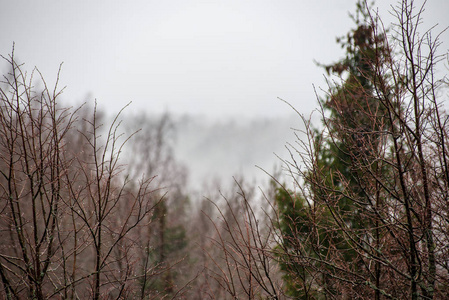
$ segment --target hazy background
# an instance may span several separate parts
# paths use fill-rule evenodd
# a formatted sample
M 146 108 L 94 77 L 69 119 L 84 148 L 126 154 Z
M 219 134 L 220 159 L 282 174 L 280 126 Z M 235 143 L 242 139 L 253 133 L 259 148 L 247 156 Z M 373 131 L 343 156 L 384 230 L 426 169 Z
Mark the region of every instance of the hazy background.
M 293 116 L 292 109 L 276 98 L 285 99 L 307 116 L 317 105 L 313 85 L 324 87 L 323 70 L 315 65 L 314 60 L 328 64 L 339 59 L 345 52 L 335 42 L 335 37 L 345 35 L 354 25 L 347 13 L 355 11 L 355 0 L 279 1 L 239 1 L 235 0 L 219 1 L 102 1 L 14 1 L 0 0 L 0 55 L 9 55 L 15 41 L 15 57 L 30 70 L 37 65 L 50 85 L 54 83 L 60 63 L 64 61 L 60 84 L 67 87 L 62 97 L 70 105 L 97 100 L 100 108 L 111 115 L 132 100 L 129 111 L 152 114 L 171 113 L 179 123 L 176 156 L 191 169 L 191 181 L 197 183 L 204 178 L 227 177 L 235 173 L 242 173 L 251 176 L 265 176 L 254 165 L 259 165 L 270 171 L 278 161 L 273 152 L 285 157 L 284 144 L 295 139 L 289 127 L 300 127 L 298 118 Z M 440 23 L 439 31 L 448 25 L 449 0 L 429 0 L 426 7 L 425 27 Z M 392 18 L 387 12 L 396 2 L 378 1 L 376 5 L 387 26 Z M 442 36 L 444 50 L 448 48 L 448 33 Z M 4 65 L 0 65 L 2 73 L 6 71 Z

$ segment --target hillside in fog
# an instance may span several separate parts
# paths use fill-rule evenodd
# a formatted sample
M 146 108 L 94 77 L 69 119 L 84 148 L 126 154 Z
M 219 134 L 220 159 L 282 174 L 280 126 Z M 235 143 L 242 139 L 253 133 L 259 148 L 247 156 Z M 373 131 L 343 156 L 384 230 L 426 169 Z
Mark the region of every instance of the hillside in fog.
M 216 180 L 229 181 L 234 176 L 242 175 L 248 180 L 267 181 L 269 176 L 263 170 L 271 173 L 282 164 L 278 156 L 285 159 L 289 155 L 285 147 L 287 142 L 294 143 L 296 138 L 294 132 L 295 130 L 301 137 L 302 133 L 297 131 L 302 129 L 303 125 L 298 115 L 292 114 L 284 118 L 256 118 L 249 120 L 241 120 L 231 119 L 216 121 L 199 117 L 185 116 L 176 120 L 176 135 L 175 158 L 189 169 L 189 185 L 193 188 L 198 188 L 206 181 Z

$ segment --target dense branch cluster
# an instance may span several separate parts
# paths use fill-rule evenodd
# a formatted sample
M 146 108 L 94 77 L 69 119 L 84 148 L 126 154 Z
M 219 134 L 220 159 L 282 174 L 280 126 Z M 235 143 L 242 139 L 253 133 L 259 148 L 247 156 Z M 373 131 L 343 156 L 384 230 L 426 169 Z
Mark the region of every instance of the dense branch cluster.
M 43 91 L 38 94 L 32 87 L 34 71 L 29 78 L 11 55 L 7 60 L 11 71 L 4 78 L 1 89 L 0 131 L 1 139 L 0 152 L 1 216 L 0 272 L 3 296 L 13 299 L 26 298 L 41 299 L 54 297 L 71 298 L 91 298 L 98 299 L 107 293 L 117 298 L 145 294 L 145 279 L 170 267 L 146 263 L 148 254 L 145 250 L 150 238 L 145 232 L 161 202 L 161 196 L 150 187 L 152 178 L 144 179 L 132 188 L 128 179 L 121 176 L 123 169 L 119 160 L 122 148 L 126 142 L 120 134 L 118 118 L 104 131 L 95 108 L 91 116 L 82 108 L 75 110 L 61 108 L 57 101 L 60 94 L 56 88 L 50 91 L 42 77 Z M 100 132 L 105 132 L 106 136 L 102 139 Z

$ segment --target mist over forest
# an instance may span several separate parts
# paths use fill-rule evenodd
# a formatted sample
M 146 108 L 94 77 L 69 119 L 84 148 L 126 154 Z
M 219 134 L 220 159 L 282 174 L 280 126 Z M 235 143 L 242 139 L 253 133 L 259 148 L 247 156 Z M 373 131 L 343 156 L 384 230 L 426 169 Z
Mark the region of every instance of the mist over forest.
M 186 185 L 190 190 L 198 192 L 205 186 L 214 186 L 218 188 L 223 185 L 227 186 L 233 182 L 235 178 L 243 178 L 254 185 L 264 185 L 271 180 L 271 176 L 281 175 L 285 160 L 289 159 L 291 154 L 287 148 L 287 144 L 296 144 L 298 138 L 305 138 L 304 126 L 299 115 L 293 111 L 289 116 L 272 118 L 264 117 L 243 119 L 227 118 L 216 120 L 203 116 L 184 115 L 178 116 L 169 113 L 161 114 L 146 114 L 130 113 L 132 108 L 128 107 L 129 111 L 125 110 L 122 119 L 124 123 L 133 123 L 128 120 L 137 120 L 136 124 L 127 129 L 127 134 L 138 131 L 131 141 L 140 139 L 145 133 L 141 132 L 147 130 L 144 124 L 158 124 L 162 119 L 167 119 L 166 137 L 165 142 L 171 157 L 181 168 L 186 180 Z M 314 118 L 314 125 L 318 128 L 320 124 L 319 118 Z M 125 156 L 133 156 L 133 150 L 124 151 Z M 279 101 L 280 105 L 287 105 L 283 102 Z M 315 116 L 316 112 L 309 117 Z
M 204 120 L 200 118 L 186 116 L 175 121 L 176 138 L 174 148 L 175 157 L 188 167 L 190 179 L 188 183 L 199 188 L 198 183 L 213 179 L 229 181 L 233 176 L 246 178 L 251 181 L 255 180 L 260 183 L 268 181 L 269 177 L 263 170 L 271 174 L 282 165 L 281 159 L 287 159 L 289 154 L 285 147 L 286 142 L 293 143 L 296 139 L 294 132 L 302 129 L 303 125 L 298 119 L 298 115 L 292 114 L 283 118 L 264 118 L 245 120 L 237 120 L 233 119 L 220 121 Z M 263 169 L 261 171 L 257 166 Z

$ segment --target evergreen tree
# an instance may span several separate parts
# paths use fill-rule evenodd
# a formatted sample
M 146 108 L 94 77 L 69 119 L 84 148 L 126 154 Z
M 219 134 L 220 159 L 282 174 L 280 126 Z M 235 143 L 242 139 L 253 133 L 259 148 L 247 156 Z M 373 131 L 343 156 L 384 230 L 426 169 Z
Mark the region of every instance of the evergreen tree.
M 356 15 L 352 16 L 357 28 L 350 31 L 346 37 L 337 38 L 337 42 L 346 50 L 346 55 L 342 60 L 330 65 L 322 65 L 329 75 L 337 76 L 342 82 L 330 88 L 331 92 L 320 103 L 323 110 L 325 132 L 315 130 L 314 151 L 314 168 L 305 174 L 305 195 L 297 195 L 279 188 L 276 199 L 280 215 L 279 229 L 284 239 L 278 247 L 282 249 L 280 257 L 281 268 L 285 273 L 285 281 L 288 294 L 298 299 L 319 298 L 317 294 L 336 296 L 341 295 L 341 290 L 336 279 L 340 275 L 339 264 L 344 264 L 353 272 L 363 272 L 363 261 L 353 243 L 364 243 L 368 237 L 365 233 L 368 228 L 375 227 L 371 218 L 362 207 L 369 204 L 363 202 L 365 190 L 361 189 L 357 172 L 353 167 L 355 158 L 361 162 L 372 163 L 375 159 L 372 149 L 377 149 L 382 142 L 379 133 L 379 123 L 372 121 L 381 118 L 386 111 L 376 97 L 373 80 L 377 71 L 372 67 L 379 63 L 375 60 L 386 60 L 389 56 L 384 36 L 376 34 L 365 6 L 358 2 Z M 357 239 L 348 239 L 344 232 L 336 222 L 344 223 L 355 235 Z M 352 197 L 342 196 L 349 187 Z M 329 256 L 333 256 L 333 263 L 322 263 L 330 260 Z M 306 256 L 308 260 L 298 259 Z

